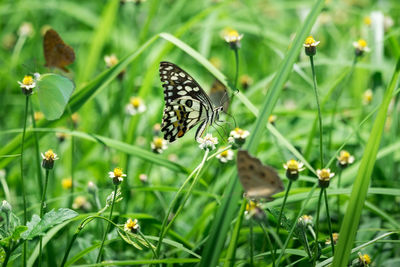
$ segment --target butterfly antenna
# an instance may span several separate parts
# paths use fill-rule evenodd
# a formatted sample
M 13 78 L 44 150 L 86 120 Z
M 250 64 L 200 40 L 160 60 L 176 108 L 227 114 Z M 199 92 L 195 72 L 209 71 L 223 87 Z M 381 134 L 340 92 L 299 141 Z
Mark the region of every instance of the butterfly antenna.
M 223 136 L 221 134 L 216 127 L 213 126 L 215 125 L 211 125 L 217 132 L 219 136 L 220 136 L 222 140 L 223 140 L 227 139 Z M 227 133 L 223 127 L 215 122 L 214 124 L 216 124 L 218 126 L 222 128 L 226 135 L 227 137 Z
M 234 116 L 228 113 L 224 113 L 227 115 L 232 118 L 234 122 L 234 126 L 236 126 L 233 128 L 237 128 L 237 124 Z M 229 123 L 228 121 L 227 123 Z

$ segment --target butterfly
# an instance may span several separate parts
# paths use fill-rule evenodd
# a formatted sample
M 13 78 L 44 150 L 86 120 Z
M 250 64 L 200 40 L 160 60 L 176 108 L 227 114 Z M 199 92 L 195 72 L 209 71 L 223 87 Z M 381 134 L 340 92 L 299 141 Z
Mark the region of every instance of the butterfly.
M 263 165 L 259 159 L 250 155 L 247 150 L 239 150 L 237 157 L 237 168 L 240 181 L 242 185 L 245 190 L 247 197 L 253 199 L 257 199 L 262 198 L 271 199 L 271 196 L 275 194 L 284 190 L 284 186 L 276 171 L 271 167 L 267 165 Z
M 213 104 L 217 105 L 221 105 L 222 102 L 222 104 L 224 113 L 228 111 L 229 105 L 230 100 L 228 95 L 226 86 L 223 84 L 217 79 L 215 79 L 215 80 L 211 87 L 209 94 L 209 96 Z
M 66 44 L 64 42 L 56 31 L 52 29 L 46 31 L 44 36 L 43 45 L 44 55 L 46 62 L 45 67 L 56 67 L 61 69 L 65 71 L 65 72 L 69 72 L 66 66 L 72 64 L 75 59 L 75 54 L 73 48 Z
M 196 125 L 200 124 L 196 132 L 195 137 L 197 141 L 203 134 L 207 127 L 220 118 L 218 114 L 222 111 L 223 106 L 214 107 L 209 97 L 200 86 L 190 75 L 173 63 L 167 62 L 161 62 L 159 70 L 160 78 L 163 83 L 165 104 L 161 131 L 164 133 L 164 139 L 172 143 L 178 138 L 182 137 L 192 128 Z

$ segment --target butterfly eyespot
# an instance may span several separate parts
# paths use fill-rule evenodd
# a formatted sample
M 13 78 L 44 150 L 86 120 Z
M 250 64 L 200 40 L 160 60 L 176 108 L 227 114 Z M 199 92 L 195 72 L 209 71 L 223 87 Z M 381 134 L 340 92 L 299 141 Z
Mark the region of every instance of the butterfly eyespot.
M 185 104 L 189 107 L 192 107 L 193 103 L 192 100 L 186 100 Z

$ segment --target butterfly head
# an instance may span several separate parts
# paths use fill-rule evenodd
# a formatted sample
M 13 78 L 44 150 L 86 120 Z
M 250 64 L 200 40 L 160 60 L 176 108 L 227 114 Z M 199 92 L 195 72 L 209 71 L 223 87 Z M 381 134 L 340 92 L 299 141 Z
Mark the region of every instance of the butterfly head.
M 219 106 L 215 108 L 214 107 L 215 119 L 214 121 L 219 121 L 219 117 L 220 113 L 221 112 L 225 109 L 224 108 L 223 106 Z

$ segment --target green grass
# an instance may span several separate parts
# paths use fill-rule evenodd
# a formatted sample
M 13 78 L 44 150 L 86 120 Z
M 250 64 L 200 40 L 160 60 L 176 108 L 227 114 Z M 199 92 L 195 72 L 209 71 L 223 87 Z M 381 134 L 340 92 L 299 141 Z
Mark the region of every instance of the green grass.
M 124 266 L 130 265 L 185 266 L 310 266 L 314 261 L 316 266 L 356 266 L 359 252 L 371 256 L 372 266 L 387 266 L 400 261 L 398 236 L 400 231 L 400 211 L 398 203 L 400 196 L 400 113 L 398 80 L 400 73 L 400 29 L 399 25 L 400 3 L 390 0 L 383 4 L 370 0 L 340 1 L 309 0 L 289 1 L 235 0 L 218 1 L 148 0 L 140 4 L 116 0 L 100 1 L 5 1 L 0 2 L 0 95 L 0 198 L 8 201 L 12 208 L 11 214 L 4 205 L 0 213 L 0 262 L 8 261 L 8 266 L 22 266 L 24 252 L 28 266 L 39 265 L 39 234 L 42 235 L 42 266 L 59 266 L 68 250 L 65 266 Z M 173 62 L 192 75 L 207 93 L 216 78 L 226 87 L 230 98 L 229 115 L 220 115 L 224 126 L 208 129 L 219 141 L 216 149 L 204 155 L 194 137 L 194 128 L 160 154 L 153 153 L 150 145 L 155 135 L 154 125 L 162 122 L 164 98 L 158 71 L 160 60 Z M 222 164 L 215 156 L 228 145 L 229 132 L 237 126 L 251 133 L 242 148 L 277 170 L 286 187 L 288 183 L 282 163 L 294 158 L 302 162 L 306 168 L 292 184 L 283 212 L 285 223 L 276 234 L 278 216 L 286 192 L 275 194 L 273 202 L 259 201 L 266 218 L 261 224 L 244 213 L 247 202 L 237 174 L 236 159 Z M 324 162 L 336 174 L 326 190 L 329 219 L 323 202 L 320 208 L 319 225 L 315 227 L 319 192 L 317 174 L 320 164 L 318 117 L 309 58 L 304 53 L 303 42 L 310 35 L 320 42 L 313 58 L 322 117 Z M 69 73 L 44 67 L 42 30 L 48 25 L 55 29 L 76 54 L 76 61 L 68 67 Z M 55 218 L 39 224 L 32 216 L 39 214 L 43 185 L 38 182 L 45 177 L 40 154 L 52 148 L 60 159 L 56 161 L 47 185 L 45 214 L 61 208 L 73 209 L 72 219 Z M 17 82 L 37 71 L 45 80 L 53 76 L 46 88 L 30 97 L 23 153 L 23 175 L 25 187 L 21 188 L 21 149 L 26 100 Z M 110 230 L 104 242 L 102 262 L 96 265 L 96 259 L 111 208 L 102 209 L 114 187 L 107 174 L 120 166 L 127 175 L 120 187 L 122 200 L 115 202 Z M 226 28 L 236 29 L 243 37 L 237 55 L 222 38 Z M 42 226 L 26 244 L 26 253 L 22 250 L 24 223 L 23 191 L 26 195 L 28 228 Z M 337 157 L 343 148 L 353 154 L 356 160 L 342 171 L 339 189 Z M 146 105 L 145 112 L 131 116 L 126 113 L 125 108 L 131 96 L 139 96 Z M 120 236 L 116 228 L 123 232 L 124 224 L 129 218 L 138 219 L 141 234 Z M 355 61 L 353 42 L 361 38 L 367 41 L 370 51 Z M 333 256 L 331 246 L 324 243 L 330 236 L 328 220 L 332 222 L 332 231 L 340 234 Z M 313 254 L 316 250 L 313 232 L 317 227 L 321 254 L 313 259 L 306 254 L 305 241 Z M 304 214 L 314 216 L 313 225 L 302 228 L 295 222 Z M 114 53 L 120 60 L 108 69 L 103 56 Z M 21 36 L 19 28 L 25 22 L 31 23 L 33 32 Z M 43 110 L 49 120 L 42 119 L 32 122 L 31 113 Z M 363 94 L 370 88 L 374 95 L 369 103 L 363 103 Z M 68 177 L 73 177 L 73 189 L 61 186 Z M 247 74 L 252 81 L 246 89 L 240 78 Z M 395 23 L 389 28 L 384 28 L 384 19 L 390 16 Z M 274 263 L 268 237 L 276 249 Z M 97 189 L 88 190 L 88 181 L 94 182 Z M 70 98 L 71 84 L 59 76 L 72 80 L 74 88 Z M 274 124 L 268 122 L 270 115 L 278 116 Z M 70 120 L 73 113 L 80 115 L 77 122 Z M 371 17 L 372 25 L 364 24 L 367 16 Z M 301 230 L 306 238 L 299 241 Z M 236 74 L 240 80 L 235 89 Z

